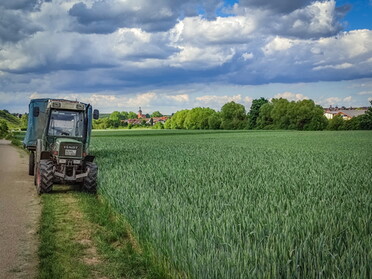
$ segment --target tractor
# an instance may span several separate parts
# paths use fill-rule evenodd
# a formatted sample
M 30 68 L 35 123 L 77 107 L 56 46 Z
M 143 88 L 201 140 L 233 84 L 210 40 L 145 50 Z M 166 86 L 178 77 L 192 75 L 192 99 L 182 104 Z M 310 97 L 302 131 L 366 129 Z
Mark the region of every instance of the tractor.
M 92 125 L 92 119 L 98 119 L 99 115 L 99 110 L 93 110 L 91 105 L 75 101 L 60 99 L 31 99 L 29 106 L 29 114 L 27 131 L 23 143 L 25 148 L 29 150 L 29 175 L 34 175 L 34 182 L 36 186 L 38 194 L 47 193 L 51 192 L 54 183 L 73 184 L 79 184 L 84 191 L 88 192 L 95 193 L 97 188 L 97 177 L 98 169 L 97 165 L 93 162 L 95 157 L 89 154 L 89 148 Z

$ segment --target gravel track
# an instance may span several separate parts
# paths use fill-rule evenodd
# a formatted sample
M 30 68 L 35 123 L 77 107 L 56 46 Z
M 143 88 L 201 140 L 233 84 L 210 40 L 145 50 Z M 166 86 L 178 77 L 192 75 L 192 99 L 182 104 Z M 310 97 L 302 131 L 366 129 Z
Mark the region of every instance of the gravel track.
M 0 140 L 0 279 L 17 278 L 34 278 L 37 273 L 37 266 L 38 262 L 37 251 L 38 247 L 37 234 L 38 223 L 41 211 L 40 198 L 36 195 L 36 190 L 33 184 L 33 176 L 28 176 L 28 154 L 24 151 L 11 145 L 9 141 L 4 140 Z

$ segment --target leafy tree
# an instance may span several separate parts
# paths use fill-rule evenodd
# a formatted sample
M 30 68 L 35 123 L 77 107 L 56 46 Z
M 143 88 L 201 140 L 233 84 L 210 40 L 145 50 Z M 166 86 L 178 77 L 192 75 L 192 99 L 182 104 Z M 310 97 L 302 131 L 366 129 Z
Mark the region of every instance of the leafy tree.
M 164 128 L 167 129 L 172 129 L 172 118 L 169 118 L 169 120 L 168 118 L 164 124 Z
M 324 115 L 323 107 L 315 104 L 313 100 L 303 100 L 296 103 L 295 102 L 293 107 L 295 112 L 295 120 L 294 125 L 297 130 L 322 130 L 327 127 L 328 123 Z
M 371 106 L 368 109 L 365 114 L 360 116 L 360 129 L 367 130 L 372 130 L 372 100 L 370 100 L 370 102 Z
M 131 111 L 131 112 L 128 113 L 128 119 L 137 119 L 137 114 L 136 113 Z
M 159 122 L 156 123 L 153 127 L 153 129 L 164 129 L 164 127 L 163 123 L 159 121 Z
M 359 115 L 359 116 L 351 118 L 350 120 L 344 122 L 344 129 L 347 130 L 360 130 L 361 128 L 361 124 L 363 117 L 363 115 Z
M 162 114 L 158 111 L 156 111 L 152 113 L 151 116 L 152 117 L 161 117 L 164 115 Z
M 221 118 L 220 113 L 216 112 L 208 117 L 208 123 L 209 129 L 214 129 L 212 130 L 220 129 L 221 125 Z
M 27 129 L 28 125 L 28 113 L 27 115 L 26 113 L 22 115 L 21 120 L 21 129 Z
M 184 122 L 184 127 L 187 129 L 207 129 L 209 128 L 208 121 L 208 117 L 217 112 L 210 108 L 206 108 L 196 107 L 198 108 L 194 108 L 189 111 L 188 112 Z
M 272 129 L 273 127 L 273 119 L 271 115 L 271 112 L 273 108 L 273 104 L 270 102 L 261 106 L 259 116 L 257 119 L 257 125 L 256 127 L 260 129 Z
M 236 103 L 233 101 L 230 102 L 225 104 L 221 109 L 221 128 L 226 129 L 243 129 L 246 125 L 246 113 L 245 108 L 243 105 Z
M 248 114 L 248 129 L 253 129 L 257 128 L 257 120 L 259 116 L 260 110 L 260 109 L 264 104 L 268 103 L 268 100 L 262 97 L 259 99 L 254 99 L 251 106 L 250 111 Z
M 7 136 L 8 132 L 8 126 L 6 122 L 7 121 L 5 121 L 1 119 L 0 120 L 0 138 L 3 138 Z
M 327 127 L 328 122 L 323 113 L 323 108 L 317 105 L 311 100 L 292 101 L 290 102 L 286 99 L 281 98 L 279 99 L 272 99 L 272 101 L 261 106 L 258 119 L 257 117 L 257 127 L 263 129 L 286 129 L 309 130 L 322 130 Z
M 111 113 L 109 117 L 110 120 L 117 122 L 121 120 L 121 113 L 119 111 L 115 111 Z
M 273 107 L 271 112 L 271 116 L 273 120 L 273 128 L 278 129 L 288 129 L 291 123 L 290 111 L 292 111 L 295 109 L 287 99 L 280 98 L 278 99 L 272 99 L 272 101 Z M 292 115 L 292 120 L 294 120 L 293 117 Z
M 344 130 L 345 128 L 345 121 L 342 116 L 343 115 L 338 114 L 333 117 L 333 118 L 329 120 L 329 123 L 327 129 L 332 130 Z
M 120 114 L 120 119 L 123 120 L 129 119 L 128 114 L 128 112 L 124 111 L 123 110 Z
M 122 114 L 118 111 L 115 111 L 111 113 L 108 119 L 109 119 L 109 125 L 108 123 L 109 127 L 111 127 L 116 128 L 120 126 L 121 118 L 122 118 Z
M 174 129 L 183 129 L 185 128 L 184 123 L 187 115 L 189 111 L 190 110 L 180 110 L 182 111 L 177 111 L 173 116 L 171 122 L 171 128 Z

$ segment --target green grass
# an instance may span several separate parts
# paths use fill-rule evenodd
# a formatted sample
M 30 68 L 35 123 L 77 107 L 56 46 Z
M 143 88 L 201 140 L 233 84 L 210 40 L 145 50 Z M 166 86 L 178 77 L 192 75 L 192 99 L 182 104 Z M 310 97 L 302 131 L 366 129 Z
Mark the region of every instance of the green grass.
M 2 110 L 0 110 L 0 119 L 4 120 L 7 124 L 9 128 L 19 128 L 21 125 L 22 124 L 20 118 L 17 117 L 13 115 Z
M 166 131 L 136 131 L 94 132 L 91 151 L 96 155 L 100 170 L 99 178 L 100 186 L 99 192 L 127 219 L 140 243 L 149 243 L 167 268 L 185 271 L 192 278 L 365 278 L 371 277 L 372 247 L 371 227 L 372 213 L 372 132 L 363 131 L 347 132 L 238 131 Z
M 76 232 L 76 220 L 72 217 L 74 213 L 70 206 L 66 206 L 66 195 L 72 195 L 64 193 L 65 195 L 56 194 L 42 195 L 42 202 L 43 206 L 40 224 L 39 235 L 40 242 L 39 251 L 39 273 L 38 278 L 42 279 L 57 278 L 90 278 L 92 274 L 89 266 L 85 265 L 80 259 L 85 255 L 83 253 L 84 245 L 73 240 Z
M 63 278 L 69 279 L 74 278 L 157 278 L 170 278 L 169 273 L 155 261 L 149 251 L 140 247 L 133 235 L 129 224 L 111 208 L 108 203 L 94 195 L 79 192 L 73 187 L 64 185 L 60 186 L 56 185 L 51 194 L 42 195 L 42 202 L 43 206 L 39 233 L 40 237 L 39 256 L 40 261 L 38 279 Z

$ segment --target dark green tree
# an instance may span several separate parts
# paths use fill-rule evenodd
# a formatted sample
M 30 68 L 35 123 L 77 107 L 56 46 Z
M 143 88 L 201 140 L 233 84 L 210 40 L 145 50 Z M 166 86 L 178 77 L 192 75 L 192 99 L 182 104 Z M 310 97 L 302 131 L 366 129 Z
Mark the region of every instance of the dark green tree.
M 250 110 L 248 114 L 248 129 L 253 129 L 257 128 L 257 118 L 259 117 L 260 109 L 264 104 L 268 103 L 268 100 L 263 97 L 259 98 L 261 99 L 254 99 L 250 108 Z
M 343 115 L 337 114 L 331 119 L 329 121 L 327 129 L 330 130 L 344 130 L 345 128 L 345 121 L 342 116 Z
M 220 129 L 221 125 L 221 118 L 220 113 L 216 112 L 208 117 L 208 123 L 209 129 L 215 130 Z
M 365 114 L 360 116 L 360 129 L 367 130 L 372 130 L 372 100 L 370 100 L 370 102 L 371 106 L 368 109 Z
M 271 115 L 271 112 L 273 108 L 273 104 L 270 102 L 261 106 L 259 116 L 257 119 L 257 125 L 256 127 L 260 129 L 273 129 L 273 119 Z
M 235 129 L 242 129 L 247 126 L 247 118 L 245 108 L 243 105 L 236 103 L 233 101 L 230 102 L 225 104 L 221 109 L 221 128 L 230 130 Z

